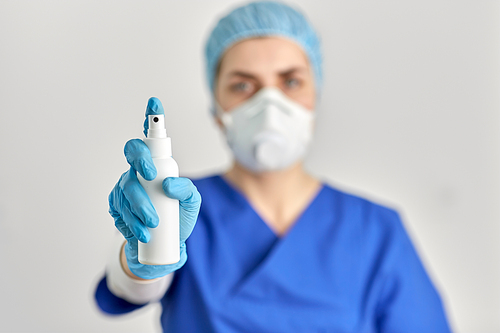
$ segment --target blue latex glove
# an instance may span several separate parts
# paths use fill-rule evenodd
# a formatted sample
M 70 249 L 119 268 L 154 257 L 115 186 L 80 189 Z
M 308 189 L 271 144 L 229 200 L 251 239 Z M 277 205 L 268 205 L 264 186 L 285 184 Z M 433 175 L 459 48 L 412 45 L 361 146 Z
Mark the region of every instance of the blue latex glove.
M 126 239 L 125 252 L 129 269 L 137 276 L 146 279 L 152 279 L 166 275 L 182 267 L 187 259 L 186 247 L 185 242 L 191 233 L 195 225 L 201 204 L 201 196 L 192 182 L 188 178 L 174 177 L 169 177 L 163 180 L 163 190 L 168 197 L 179 200 L 180 208 L 180 253 L 181 257 L 179 262 L 171 265 L 144 265 L 138 262 L 138 239 L 142 242 L 148 242 L 151 237 L 147 228 L 155 228 L 158 224 L 159 220 L 155 210 L 148 196 L 137 179 L 137 171 L 145 180 L 153 180 L 157 173 L 148 148 L 142 140 L 134 139 L 126 143 L 124 151 L 127 161 L 130 165 L 130 169 L 122 175 L 108 197 L 109 203 L 109 212 L 115 221 L 115 225 Z M 160 101 L 154 97 L 149 99 L 146 111 L 146 116 L 154 114 L 164 114 L 163 108 Z M 145 121 L 145 131 L 147 128 L 147 121 Z

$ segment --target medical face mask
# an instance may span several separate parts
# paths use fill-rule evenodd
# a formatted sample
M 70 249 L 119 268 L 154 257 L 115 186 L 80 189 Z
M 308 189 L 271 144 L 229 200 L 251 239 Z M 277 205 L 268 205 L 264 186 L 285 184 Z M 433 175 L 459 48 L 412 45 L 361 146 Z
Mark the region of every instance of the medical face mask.
M 299 160 L 304 157 L 312 136 L 315 113 L 288 98 L 280 89 L 272 87 L 267 87 L 260 90 L 253 96 L 242 104 L 231 110 L 224 112 L 221 107 L 217 105 L 217 114 L 224 126 L 227 141 L 234 154 L 237 161 L 245 167 L 255 172 L 278 170 L 286 169 Z

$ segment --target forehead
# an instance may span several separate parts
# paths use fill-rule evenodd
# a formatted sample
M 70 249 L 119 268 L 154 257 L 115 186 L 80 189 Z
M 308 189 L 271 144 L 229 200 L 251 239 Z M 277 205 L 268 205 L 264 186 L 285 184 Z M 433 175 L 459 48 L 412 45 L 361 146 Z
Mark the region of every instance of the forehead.
M 224 54 L 221 60 L 220 67 L 220 74 L 231 71 L 260 72 L 269 72 L 282 71 L 292 67 L 309 67 L 309 62 L 301 46 L 289 39 L 278 37 L 262 37 L 258 38 L 253 38 L 244 40 L 230 47 Z

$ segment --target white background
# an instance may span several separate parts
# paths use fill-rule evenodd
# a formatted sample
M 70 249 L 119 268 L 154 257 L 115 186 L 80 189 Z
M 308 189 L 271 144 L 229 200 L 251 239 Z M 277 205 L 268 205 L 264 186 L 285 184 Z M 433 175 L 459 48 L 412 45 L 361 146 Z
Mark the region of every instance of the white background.
M 208 112 L 209 96 L 204 79 L 203 43 L 216 18 L 235 3 L 229 1 L 0 1 L 0 332 L 145 332 L 158 330 L 158 305 L 124 317 L 110 318 L 98 312 L 93 302 L 93 290 L 104 269 L 110 240 L 115 228 L 107 210 L 107 196 L 122 172 L 128 168 L 121 149 L 129 138 L 140 137 L 145 107 L 149 96 L 158 96 L 166 108 L 169 133 L 174 143 L 174 156 L 185 176 L 199 176 L 221 171 L 230 163 L 230 155 Z M 455 332 L 500 332 L 500 237 L 499 2 L 482 0 L 356 1 L 303 1 L 295 1 L 307 14 L 320 33 L 324 48 L 324 88 L 314 146 L 307 160 L 308 170 L 331 184 L 399 209 L 415 244 L 443 298 Z

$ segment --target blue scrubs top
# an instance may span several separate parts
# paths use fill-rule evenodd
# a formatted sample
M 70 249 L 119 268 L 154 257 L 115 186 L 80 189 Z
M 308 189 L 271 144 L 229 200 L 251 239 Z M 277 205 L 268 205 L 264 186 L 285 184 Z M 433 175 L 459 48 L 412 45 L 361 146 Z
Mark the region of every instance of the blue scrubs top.
M 250 205 L 244 196 L 218 175 L 194 181 L 203 199 L 197 225 L 187 242 L 188 262 L 174 276 L 173 283 L 161 301 L 163 308 L 161 322 L 165 332 L 384 332 L 426 333 L 450 332 L 441 301 L 395 211 L 324 185 L 310 204 L 285 236 L 277 237 Z M 107 289 L 104 276 L 96 291 L 96 300 L 101 309 L 108 313 L 117 314 L 129 312 L 139 307 L 116 297 Z

